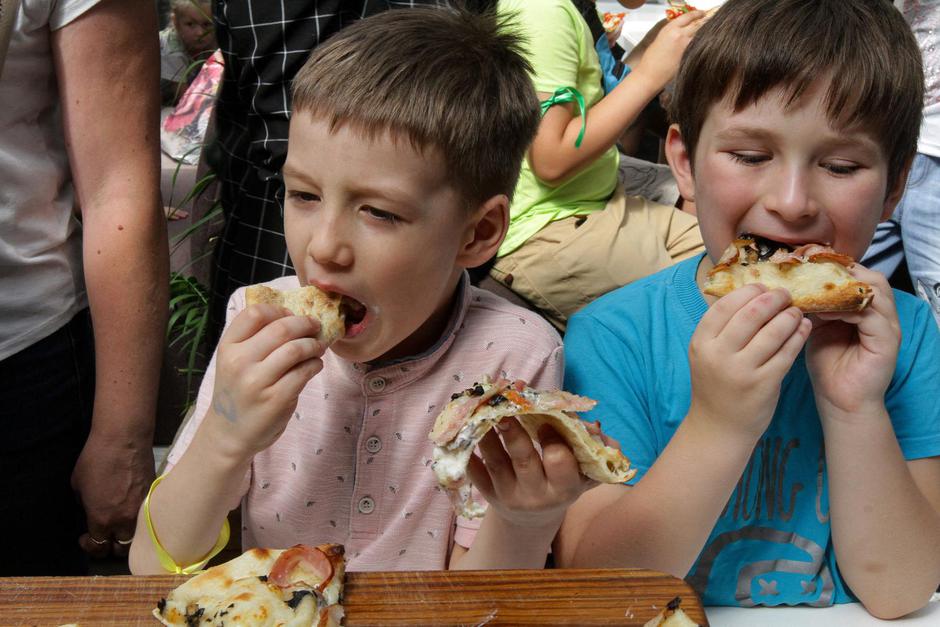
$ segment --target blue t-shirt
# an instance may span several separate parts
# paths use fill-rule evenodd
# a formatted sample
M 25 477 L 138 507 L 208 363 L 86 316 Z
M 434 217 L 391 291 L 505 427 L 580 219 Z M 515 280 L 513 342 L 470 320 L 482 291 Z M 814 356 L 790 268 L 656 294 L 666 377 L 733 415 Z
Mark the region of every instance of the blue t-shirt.
M 708 605 L 829 605 L 856 600 L 839 575 L 831 539 L 827 478 L 821 426 L 802 352 L 785 378 L 775 414 L 687 578 Z M 701 255 L 603 296 L 570 319 L 565 339 L 566 389 L 599 400 L 588 420 L 600 419 L 608 435 L 616 438 L 638 472 L 632 483 L 641 479 L 668 443 L 689 409 L 691 392 L 688 350 L 690 339 L 707 306 L 694 280 Z M 908 460 L 940 455 L 940 334 L 925 303 L 907 293 L 895 292 L 897 308 L 903 335 L 895 372 L 884 399 L 903 453 Z M 859 468 L 860 478 L 877 469 Z

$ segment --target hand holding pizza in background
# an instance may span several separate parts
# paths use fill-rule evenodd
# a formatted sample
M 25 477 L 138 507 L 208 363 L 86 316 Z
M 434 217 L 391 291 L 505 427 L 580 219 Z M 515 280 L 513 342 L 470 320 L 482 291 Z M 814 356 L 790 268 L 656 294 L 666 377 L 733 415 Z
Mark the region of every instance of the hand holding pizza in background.
M 674 19 L 686 13 L 698 10 L 703 11 L 709 15 L 719 8 L 726 0 L 694 0 L 694 5 L 684 0 L 669 0 L 669 6 L 666 10 L 666 18 L 670 20 Z
M 627 57 L 627 63 L 631 65 L 633 72 L 643 76 L 659 91 L 676 76 L 683 53 L 699 29 L 704 23 L 705 14 L 700 11 L 690 11 L 668 22 L 662 22 L 653 28 Z

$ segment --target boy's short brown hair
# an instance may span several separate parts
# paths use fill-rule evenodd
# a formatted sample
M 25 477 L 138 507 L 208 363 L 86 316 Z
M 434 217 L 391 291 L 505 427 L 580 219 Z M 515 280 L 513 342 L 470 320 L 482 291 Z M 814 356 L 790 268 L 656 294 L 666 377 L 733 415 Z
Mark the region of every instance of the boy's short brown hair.
M 924 85 L 921 53 L 909 26 L 889 0 L 728 0 L 698 32 L 683 56 L 668 114 L 678 125 L 690 156 L 694 156 L 699 134 L 712 105 L 728 97 L 737 111 L 753 103 L 774 88 L 783 87 L 791 105 L 819 78 L 829 79 L 826 103 L 828 116 L 835 127 L 843 128 L 857 125 L 871 133 L 887 157 L 889 189 L 893 187 L 914 154 L 922 115 Z
M 418 8 L 385 12 L 361 21 L 341 31 L 311 56 L 293 82 L 293 110 L 328 119 L 332 128 L 349 123 L 372 138 L 389 131 L 408 140 L 418 149 L 436 147 L 444 158 L 449 181 L 471 207 L 497 194 L 511 196 L 527 149 L 539 125 L 539 105 L 530 76 L 530 66 L 520 53 L 520 39 L 490 11 L 476 13 L 456 8 Z

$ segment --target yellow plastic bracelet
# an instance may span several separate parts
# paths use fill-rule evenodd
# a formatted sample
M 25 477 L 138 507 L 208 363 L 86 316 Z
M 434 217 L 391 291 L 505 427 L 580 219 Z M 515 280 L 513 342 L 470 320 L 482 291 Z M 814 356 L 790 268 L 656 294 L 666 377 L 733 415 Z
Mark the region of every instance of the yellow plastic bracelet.
M 144 502 L 144 512 L 148 530 L 155 552 L 163 568 L 168 572 L 174 574 L 191 574 L 201 571 L 209 560 L 216 555 L 227 545 L 230 535 L 230 528 L 227 517 L 223 524 L 218 538 L 214 546 L 204 558 L 197 562 L 189 565 L 181 566 L 169 555 L 160 542 L 154 530 L 150 512 L 150 499 L 154 490 L 166 475 L 162 475 L 154 480 Z

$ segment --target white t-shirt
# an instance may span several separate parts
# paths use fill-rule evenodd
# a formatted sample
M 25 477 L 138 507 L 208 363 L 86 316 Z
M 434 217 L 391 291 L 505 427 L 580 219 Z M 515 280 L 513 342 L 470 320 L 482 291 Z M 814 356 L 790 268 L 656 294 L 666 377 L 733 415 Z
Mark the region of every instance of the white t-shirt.
M 925 86 L 924 117 L 918 144 L 918 152 L 940 158 L 940 0 L 922 0 L 914 1 L 908 0 L 904 2 L 895 2 L 902 10 L 906 19 L 911 26 L 922 53 L 925 78 Z
M 186 52 L 174 27 L 170 25 L 159 33 L 161 64 L 160 79 L 177 82 L 186 82 L 188 69 L 193 61 Z
M 51 51 L 51 32 L 66 25 L 97 4 L 100 0 L 22 0 L 14 24 L 10 45 L 0 79 L 0 213 L 0 360 L 12 355 L 56 331 L 87 304 L 81 257 L 81 226 L 74 214 L 74 198 L 62 128 L 58 89 Z

